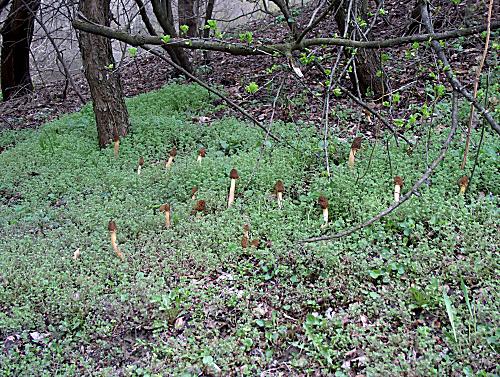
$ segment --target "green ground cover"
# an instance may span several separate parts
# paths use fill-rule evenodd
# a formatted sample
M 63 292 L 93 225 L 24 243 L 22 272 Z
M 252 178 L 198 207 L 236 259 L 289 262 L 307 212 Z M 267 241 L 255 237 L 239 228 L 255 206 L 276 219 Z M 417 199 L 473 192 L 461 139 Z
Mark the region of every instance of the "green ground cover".
M 297 375 L 301 374 L 391 376 L 498 375 L 498 199 L 500 179 L 498 172 L 498 138 L 487 132 L 470 190 L 465 198 L 457 195 L 464 135 L 460 134 L 428 185 L 394 213 L 360 232 L 327 243 L 299 244 L 300 239 L 341 230 L 370 218 L 392 202 L 393 175 L 405 177 L 403 192 L 426 170 L 426 142 L 422 139 L 410 155 L 405 145 L 391 142 L 389 161 L 384 144 L 365 141 L 353 171 L 346 166 L 350 142 L 332 137 L 328 147 L 333 176 L 329 181 L 325 173 L 321 140 L 312 125 L 274 123 L 273 130 L 283 141 L 263 140 L 263 132 L 235 119 L 214 120 L 210 125 L 193 122 L 192 116 L 209 114 L 214 108 L 207 92 L 195 86 L 172 86 L 128 100 L 133 132 L 122 141 L 119 160 L 114 158 L 112 148 L 98 150 L 91 106 L 46 125 L 38 131 L 0 133 L 0 146 L 17 142 L 0 156 L 0 375 L 261 375 Z M 126 258 L 122 263 L 111 250 L 107 225 L 111 218 L 118 224 L 118 243 Z M 231 168 L 239 169 L 236 205 L 225 208 Z M 208 211 L 200 217 L 192 215 L 191 187 L 198 186 L 198 198 L 206 200 Z M 240 247 L 243 224 L 249 223 L 252 237 L 262 239 L 260 249 Z M 321 229 L 322 215 L 317 203 L 318 195 L 329 197 L 331 224 Z M 432 126 L 430 159 L 436 156 L 447 131 Z M 173 208 L 173 228 L 165 229 L 158 207 L 167 201 Z M 272 191 L 277 178 L 285 181 L 285 206 L 280 210 Z M 438 106 L 435 124 L 449 124 L 449 106 Z M 164 160 L 174 144 L 179 153 L 171 170 L 164 169 Z M 209 152 L 201 165 L 196 164 L 197 150 L 203 146 Z M 146 159 L 141 176 L 135 173 L 140 155 Z M 77 248 L 82 256 L 73 260 Z

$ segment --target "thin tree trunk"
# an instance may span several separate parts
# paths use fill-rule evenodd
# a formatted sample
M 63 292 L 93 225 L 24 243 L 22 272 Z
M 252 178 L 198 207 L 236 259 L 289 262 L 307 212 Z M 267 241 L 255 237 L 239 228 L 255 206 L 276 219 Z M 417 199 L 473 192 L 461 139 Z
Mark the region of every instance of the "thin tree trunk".
M 79 41 L 85 75 L 90 88 L 98 134 L 99 146 L 104 147 L 116 137 L 121 137 L 126 135 L 129 129 L 128 111 L 126 107 L 119 73 L 115 69 L 115 62 L 112 52 L 112 47 L 110 39 L 89 33 L 79 32 Z M 110 26 L 110 0 L 80 0 L 79 11 L 92 22 L 106 26 Z
M 186 24 L 189 28 L 186 35 L 188 37 L 194 37 L 198 36 L 198 18 L 196 14 L 195 7 L 195 0 L 178 0 L 178 19 L 179 27 Z
M 40 0 L 13 0 L 10 10 L 3 27 L 1 31 L 2 38 L 1 65 L 1 84 L 3 99 L 5 101 L 15 97 L 30 94 L 33 90 L 33 85 L 30 73 L 29 59 L 30 55 L 30 47 L 32 39 L 35 15 L 39 8 L 40 4 Z
M 157 19 L 165 34 L 167 34 L 174 38 L 178 36 L 174 25 L 174 21 L 171 4 L 171 0 L 151 0 L 153 11 Z M 172 47 L 166 46 L 168 53 L 174 62 L 179 65 L 187 71 L 191 73 L 193 68 L 189 57 L 184 49 L 177 47 Z
M 351 80 L 354 88 L 359 86 L 360 92 L 364 95 L 369 92 L 372 92 L 375 98 L 381 98 L 385 93 L 385 84 L 382 77 L 377 77 L 377 72 L 380 66 L 379 59 L 375 50 L 369 49 L 357 49 L 355 60 L 355 72 L 350 73 Z M 336 6 L 341 8 L 335 13 L 335 19 L 342 36 L 345 32 L 346 20 L 348 24 L 352 24 L 347 18 L 349 1 L 336 0 Z M 366 0 L 352 0 L 351 19 L 359 18 L 367 21 L 367 4 Z M 356 30 L 353 34 L 353 39 L 358 39 L 359 34 Z M 349 49 L 345 49 L 346 53 L 350 54 Z

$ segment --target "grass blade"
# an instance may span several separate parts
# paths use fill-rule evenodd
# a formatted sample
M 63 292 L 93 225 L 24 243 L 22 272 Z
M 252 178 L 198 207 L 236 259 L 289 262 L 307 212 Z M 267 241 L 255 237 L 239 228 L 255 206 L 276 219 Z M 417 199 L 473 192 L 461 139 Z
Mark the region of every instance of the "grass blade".
M 450 321 L 450 323 L 452 327 L 453 332 L 455 341 L 458 342 L 455 321 L 455 311 L 452 303 L 451 300 L 447 294 L 445 288 L 443 288 L 443 297 L 448 317 Z

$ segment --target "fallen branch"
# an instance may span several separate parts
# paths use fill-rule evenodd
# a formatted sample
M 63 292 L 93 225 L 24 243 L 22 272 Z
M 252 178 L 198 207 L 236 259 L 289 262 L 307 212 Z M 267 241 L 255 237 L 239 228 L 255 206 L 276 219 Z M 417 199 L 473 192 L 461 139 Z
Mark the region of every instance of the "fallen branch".
M 301 243 L 309 243 L 334 239 L 344 237 L 349 235 L 370 225 L 384 217 L 392 212 L 401 205 L 413 196 L 424 182 L 425 183 L 432 174 L 435 169 L 444 158 L 458 128 L 458 97 L 456 92 L 454 90 L 452 101 L 452 126 L 449 134 L 442 146 L 438 157 L 434 160 L 421 177 L 403 197 L 399 201 L 394 203 L 390 206 L 378 214 L 367 221 L 351 228 L 335 234 L 311 238 L 299 241 Z

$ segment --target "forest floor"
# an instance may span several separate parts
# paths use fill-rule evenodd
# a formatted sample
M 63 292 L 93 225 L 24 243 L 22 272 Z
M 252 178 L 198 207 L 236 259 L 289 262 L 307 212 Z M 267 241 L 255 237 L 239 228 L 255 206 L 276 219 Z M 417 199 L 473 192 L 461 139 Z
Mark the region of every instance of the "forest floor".
M 410 150 L 404 142 L 396 144 L 391 134 L 381 132 L 344 96 L 334 98 L 331 127 L 325 141 L 321 123 L 322 105 L 317 94 L 324 91 L 324 79 L 313 64 L 304 64 L 305 81 L 294 79 L 283 61 L 214 55 L 210 66 L 198 67 L 199 76 L 220 87 L 268 126 L 279 87 L 284 95 L 278 99 L 271 130 L 281 141 L 271 140 L 205 90 L 173 77 L 170 68 L 152 57 L 128 61 L 122 72 L 132 127 L 129 135 L 121 141 L 118 159 L 110 147 L 99 151 L 91 104 L 82 107 L 71 91 L 66 100 L 55 98 L 62 88 L 59 84 L 36 92 L 31 102 L 1 105 L 0 178 L 0 375 L 187 376 L 324 376 L 352 377 L 389 376 L 499 376 L 498 206 L 499 202 L 498 137 L 486 129 L 481 145 L 479 132 L 473 132 L 471 155 L 465 171 L 476 169 L 466 196 L 458 195 L 457 181 L 464 173 L 459 167 L 463 155 L 464 127 L 460 128 L 443 162 L 416 195 L 390 215 L 363 230 L 329 242 L 301 243 L 306 238 L 339 232 L 368 219 L 393 203 L 394 175 L 404 177 L 403 195 L 437 156 L 450 128 L 450 93 L 438 93 L 445 80 L 424 62 L 432 56 L 425 45 L 389 50 L 386 70 L 399 97 L 388 105 L 375 104 L 392 123 L 404 118 L 404 131 L 415 143 Z M 450 41 L 449 52 L 457 72 L 471 85 L 476 57 L 481 53 L 481 37 Z M 410 8 L 392 12 L 397 2 L 387 2 L 387 20 L 392 27 L 404 31 Z M 435 20 L 444 28 L 455 23 L 465 9 L 444 4 Z M 261 24 L 253 38 L 285 38 L 278 20 Z M 228 174 L 233 167 L 239 171 L 235 204 L 227 209 Z M 485 69 L 491 68 L 491 93 L 498 93 L 499 59 L 493 50 Z M 365 136 L 353 169 L 346 164 L 353 134 Z M 123 262 L 113 253 L 108 232 L 109 219 L 116 221 L 118 244 L 125 257 Z M 318 201 L 319 195 L 329 198 L 329 223 L 324 227 Z M 158 207 L 165 202 L 172 207 L 172 226 L 167 229 Z M 279 178 L 285 185 L 283 208 L 279 208 L 273 188 Z M 250 226 L 250 240 L 259 240 L 257 247 L 242 247 L 243 225 Z M 179 152 L 172 167 L 165 169 L 165 156 L 174 145 Z M 460 101 L 459 123 L 467 124 L 469 104 Z M 198 199 L 206 200 L 206 210 L 198 215 L 192 210 Z M 201 146 L 209 152 L 200 165 L 195 160 Z M 244 88 L 253 81 L 261 88 L 252 95 Z M 489 107 L 498 120 L 500 106 L 492 101 Z M 141 155 L 146 160 L 139 176 L 136 168 Z M 324 155 L 328 155 L 332 176 L 328 178 Z M 422 104 L 434 104 L 429 118 Z M 313 50 L 303 61 L 321 57 Z M 76 78 L 85 96 L 89 96 L 80 78 Z M 196 199 L 190 198 L 193 186 L 198 188 Z M 392 30 L 381 21 L 376 28 Z M 330 30 L 334 26 L 325 23 L 320 30 Z

